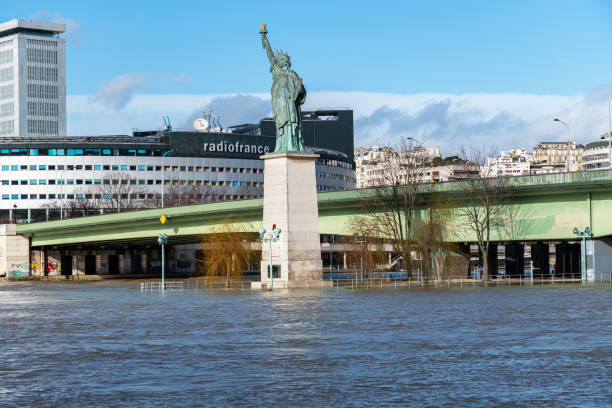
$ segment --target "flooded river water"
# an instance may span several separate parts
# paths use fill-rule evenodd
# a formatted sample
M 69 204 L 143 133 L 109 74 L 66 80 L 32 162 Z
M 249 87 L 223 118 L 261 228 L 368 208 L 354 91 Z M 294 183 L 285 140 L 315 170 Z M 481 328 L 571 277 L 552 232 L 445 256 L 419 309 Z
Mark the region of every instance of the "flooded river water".
M 394 290 L 261 292 L 187 290 L 167 293 L 141 293 L 137 281 L 62 284 L 31 283 L 0 286 L 0 406 L 115 406 L 119 407 L 236 406 L 434 406 L 439 407 L 548 406 L 611 406 L 610 377 L 612 347 L 610 286 L 559 285 L 535 287 Z

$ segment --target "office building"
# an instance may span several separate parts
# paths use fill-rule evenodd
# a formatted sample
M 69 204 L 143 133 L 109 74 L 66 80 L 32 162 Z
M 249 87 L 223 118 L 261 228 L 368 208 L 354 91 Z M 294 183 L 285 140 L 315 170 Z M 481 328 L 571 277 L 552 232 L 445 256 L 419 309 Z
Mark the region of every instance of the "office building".
M 0 136 L 66 136 L 66 92 L 65 69 L 65 40 L 59 36 L 66 28 L 61 24 L 13 19 L 0 25 Z

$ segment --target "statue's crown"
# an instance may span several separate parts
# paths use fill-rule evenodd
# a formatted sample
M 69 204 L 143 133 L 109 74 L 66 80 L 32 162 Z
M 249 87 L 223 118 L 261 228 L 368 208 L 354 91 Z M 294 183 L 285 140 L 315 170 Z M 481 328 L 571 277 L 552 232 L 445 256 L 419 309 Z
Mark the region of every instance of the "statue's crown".
M 277 58 L 283 57 L 289 59 L 290 59 L 290 57 L 287 53 L 282 50 L 277 50 L 276 49 L 275 54 Z

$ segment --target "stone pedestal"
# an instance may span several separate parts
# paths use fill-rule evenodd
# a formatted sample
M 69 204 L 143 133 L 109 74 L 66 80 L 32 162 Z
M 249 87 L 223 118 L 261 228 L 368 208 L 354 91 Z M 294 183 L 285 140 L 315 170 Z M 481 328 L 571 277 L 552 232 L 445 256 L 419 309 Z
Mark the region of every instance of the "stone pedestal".
M 264 160 L 264 182 L 263 227 L 270 234 L 274 223 L 282 230 L 279 241 L 272 243 L 272 263 L 279 272 L 279 276 L 274 278 L 274 288 L 321 287 L 322 273 L 322 266 L 319 227 L 315 164 L 316 154 L 304 153 L 277 153 L 260 157 Z M 269 267 L 270 261 L 269 242 L 262 243 L 261 282 L 255 287 L 270 288 Z

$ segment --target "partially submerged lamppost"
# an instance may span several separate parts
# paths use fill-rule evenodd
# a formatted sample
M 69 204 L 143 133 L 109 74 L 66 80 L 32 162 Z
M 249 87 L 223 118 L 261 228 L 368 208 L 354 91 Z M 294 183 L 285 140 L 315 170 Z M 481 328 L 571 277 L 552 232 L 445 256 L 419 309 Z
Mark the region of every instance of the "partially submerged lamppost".
M 161 247 L 161 291 L 165 290 L 165 247 L 167 243 L 168 239 L 167 235 L 159 233 L 158 238 L 158 243 Z
M 588 226 L 582 231 L 575 227 L 573 230 L 573 232 L 577 237 L 582 239 L 582 281 L 585 282 L 587 277 L 586 274 L 587 267 L 586 258 L 587 253 L 586 246 L 586 238 L 592 238 L 592 232 Z
M 272 233 L 268 233 L 266 236 L 266 229 L 263 228 L 259 230 L 260 240 L 261 238 L 262 243 L 269 242 L 269 270 L 270 286 L 270 290 L 273 290 L 274 286 L 273 266 L 272 253 L 272 242 L 277 242 L 280 238 L 281 229 L 274 224 L 273 225 Z
M 329 279 L 332 280 L 333 257 L 333 246 L 335 239 L 335 235 L 331 234 L 328 238 L 329 243 L 330 247 L 329 256 Z

